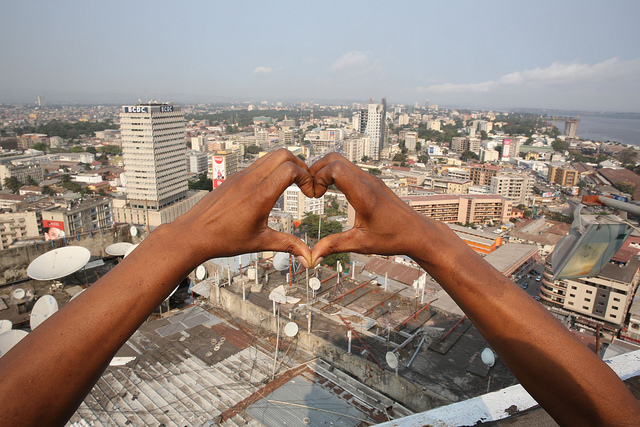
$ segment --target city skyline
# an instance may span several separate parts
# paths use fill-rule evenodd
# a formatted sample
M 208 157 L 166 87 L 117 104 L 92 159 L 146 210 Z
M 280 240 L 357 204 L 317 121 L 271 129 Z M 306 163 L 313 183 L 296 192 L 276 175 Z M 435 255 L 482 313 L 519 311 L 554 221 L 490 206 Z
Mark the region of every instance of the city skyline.
M 386 97 L 390 104 L 424 102 L 446 106 L 501 109 L 530 108 L 600 111 L 640 112 L 640 49 L 636 46 L 640 31 L 633 21 L 640 10 L 638 2 L 624 1 L 609 9 L 596 1 L 559 3 L 459 2 L 454 5 L 416 2 L 323 2 L 322 6 L 293 3 L 222 3 L 114 2 L 94 4 L 69 1 L 59 3 L 21 2 L 6 4 L 2 22 L 0 103 L 33 103 L 38 95 L 53 103 L 104 103 L 123 104 L 152 99 L 182 103 L 209 103 L 229 101 L 364 101 Z

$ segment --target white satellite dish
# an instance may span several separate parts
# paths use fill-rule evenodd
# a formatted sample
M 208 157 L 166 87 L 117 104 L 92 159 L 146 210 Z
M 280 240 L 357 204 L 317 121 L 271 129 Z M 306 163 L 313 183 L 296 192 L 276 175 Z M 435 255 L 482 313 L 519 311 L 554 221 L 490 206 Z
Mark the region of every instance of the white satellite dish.
M 138 231 L 137 228 L 132 226 L 130 229 L 130 235 L 134 237 L 138 235 Z
M 33 307 L 31 314 L 30 322 L 31 330 L 33 330 L 52 315 L 58 310 L 58 305 L 56 299 L 51 295 L 45 295 L 38 300 Z
M 299 329 L 298 325 L 294 322 L 289 322 L 285 325 L 284 329 L 284 333 L 289 337 L 293 337 L 297 335 Z
M 1 321 L 0 319 L 0 334 L 11 330 L 13 325 L 11 321 L 6 319 L 2 319 Z
M 199 265 L 196 270 L 195 275 L 198 280 L 202 280 L 206 277 L 206 273 L 207 273 L 206 269 L 203 265 Z
M 133 252 L 138 246 L 138 244 L 134 244 L 136 245 L 133 245 L 124 253 L 123 258 L 125 258 Z
M 289 268 L 289 260 L 290 254 L 285 252 L 276 252 L 273 258 L 273 265 L 275 269 L 279 271 L 283 271 Z
M 321 283 L 319 279 L 315 277 L 313 277 L 309 279 L 309 286 L 313 291 L 320 289 L 321 285 Z
M 391 369 L 396 369 L 398 366 L 398 359 L 394 352 L 387 352 L 385 357 L 388 365 Z
M 495 355 L 493 351 L 489 348 L 485 348 L 481 353 L 481 359 L 483 363 L 489 367 L 490 367 L 494 366 L 495 362 Z
M 24 290 L 25 289 L 17 288 L 12 293 L 13 298 L 14 298 L 17 300 L 19 300 L 25 297 L 26 293 Z
M 287 302 L 287 298 L 285 289 L 283 285 L 280 285 L 271 291 L 268 298 L 273 301 L 278 302 L 276 303 L 286 304 Z
M 4 356 L 9 350 L 25 337 L 27 336 L 27 332 L 23 330 L 10 330 L 1 334 L 0 335 L 0 357 Z
M 52 280 L 64 277 L 74 273 L 84 267 L 92 256 L 89 250 L 80 246 L 68 246 L 66 247 L 58 248 L 45 253 L 31 262 L 27 269 L 27 274 L 32 278 L 36 280 Z
M 119 242 L 109 245 L 105 250 L 105 252 L 110 255 L 115 256 L 123 256 L 127 251 L 133 244 L 126 242 Z

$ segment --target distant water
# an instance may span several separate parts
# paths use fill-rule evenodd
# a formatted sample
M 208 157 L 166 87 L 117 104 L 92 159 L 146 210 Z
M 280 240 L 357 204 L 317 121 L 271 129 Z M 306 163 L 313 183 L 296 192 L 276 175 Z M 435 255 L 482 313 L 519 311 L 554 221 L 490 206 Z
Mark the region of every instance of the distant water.
M 597 141 L 616 141 L 625 144 L 640 146 L 640 118 L 617 118 L 604 116 L 590 115 L 581 115 L 577 128 L 577 134 L 579 138 Z M 564 132 L 564 123 L 556 124 L 560 132 Z

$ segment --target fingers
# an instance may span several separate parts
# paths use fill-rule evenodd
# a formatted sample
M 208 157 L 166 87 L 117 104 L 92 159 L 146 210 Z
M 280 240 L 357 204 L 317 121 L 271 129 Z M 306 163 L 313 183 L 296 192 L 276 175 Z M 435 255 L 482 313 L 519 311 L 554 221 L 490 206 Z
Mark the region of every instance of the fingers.
M 353 228 L 345 232 L 329 235 L 323 238 L 315 244 L 311 252 L 311 267 L 315 267 L 319 262 L 322 257 L 336 253 L 349 252 L 368 253 L 365 248 L 361 247 L 360 240 L 360 232 L 354 228 Z
M 308 246 L 300 239 L 293 235 L 275 231 L 269 228 L 268 227 L 261 237 L 261 250 L 284 252 L 290 253 L 298 257 L 305 268 L 309 268 L 312 264 L 311 252 Z
M 287 187 L 294 183 L 300 188 L 303 193 L 309 197 L 313 197 L 314 185 L 313 178 L 306 169 L 301 168 L 296 164 L 292 162 L 285 162 L 272 172 L 264 181 L 264 190 L 261 195 L 266 196 L 270 202 L 272 207 L 275 203 L 280 195 L 285 191 Z
M 302 169 L 308 170 L 307 165 L 298 157 L 294 155 L 288 150 L 283 148 L 272 152 L 262 157 L 252 164 L 251 168 L 263 178 L 270 175 L 282 164 L 286 162 L 291 162 L 293 163 Z

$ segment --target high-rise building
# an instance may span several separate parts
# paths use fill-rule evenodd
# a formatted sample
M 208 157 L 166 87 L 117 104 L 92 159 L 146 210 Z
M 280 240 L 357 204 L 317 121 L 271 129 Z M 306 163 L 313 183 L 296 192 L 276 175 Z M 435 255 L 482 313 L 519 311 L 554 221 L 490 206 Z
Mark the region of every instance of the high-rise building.
M 353 127 L 356 132 L 370 136 L 370 144 L 365 155 L 375 160 L 379 160 L 381 150 L 386 147 L 385 119 L 386 115 L 386 99 L 383 98 L 381 104 L 374 104 L 371 99 L 366 110 L 356 111 L 353 116 Z
M 349 137 L 344 140 L 343 149 L 343 154 L 349 161 L 356 162 L 360 161 L 366 155 L 364 154 L 369 144 L 370 137 L 362 134 L 357 134 Z
M 127 185 L 127 197 L 131 207 L 158 210 L 171 205 L 186 198 L 188 189 L 186 176 L 187 170 L 187 162 L 185 138 L 185 125 L 184 114 L 181 108 L 169 104 L 149 103 L 122 107 L 120 118 L 122 145 Z
M 564 134 L 567 138 L 571 139 L 575 139 L 577 136 L 577 128 L 578 120 L 576 119 L 570 119 L 565 121 L 565 127 Z
M 294 184 L 287 188 L 284 193 L 284 211 L 292 216 L 295 221 L 302 221 L 306 213 L 316 214 L 320 215 L 324 214 L 324 195 L 319 198 L 307 198 L 298 186 Z

